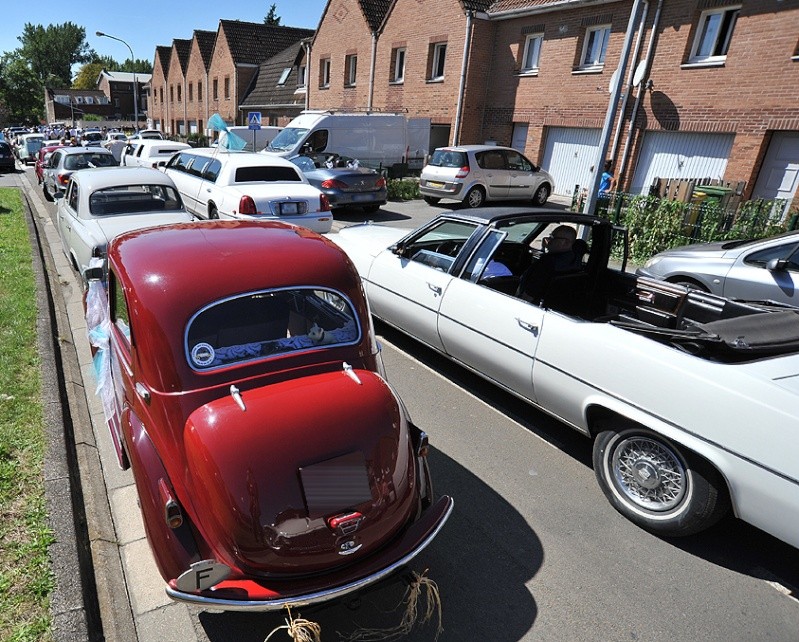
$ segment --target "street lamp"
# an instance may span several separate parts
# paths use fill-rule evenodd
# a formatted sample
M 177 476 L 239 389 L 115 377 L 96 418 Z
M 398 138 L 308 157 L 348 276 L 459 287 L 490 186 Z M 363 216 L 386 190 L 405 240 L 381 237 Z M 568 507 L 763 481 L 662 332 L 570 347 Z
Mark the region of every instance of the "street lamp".
M 137 82 L 135 68 L 135 59 L 132 48 L 130 46 L 125 40 L 100 31 L 96 31 L 96 36 L 101 37 L 106 37 L 120 42 L 126 45 L 130 52 L 132 64 L 134 65 L 133 78 L 133 89 L 134 111 L 135 124 L 134 125 L 134 131 L 138 131 L 138 126 L 139 122 L 138 117 L 138 107 Z

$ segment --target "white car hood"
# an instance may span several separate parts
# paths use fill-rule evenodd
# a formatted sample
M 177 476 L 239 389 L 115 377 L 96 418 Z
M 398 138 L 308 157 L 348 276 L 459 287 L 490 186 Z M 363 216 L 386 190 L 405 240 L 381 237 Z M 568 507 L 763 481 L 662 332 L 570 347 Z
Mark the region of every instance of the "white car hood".
M 411 230 L 400 228 L 378 225 L 371 223 L 365 223 L 344 228 L 337 233 L 327 236 L 346 251 L 356 250 L 374 257 L 379 253 L 409 234 Z
M 113 216 L 96 219 L 97 223 L 97 228 L 103 236 L 106 244 L 121 233 L 151 227 L 177 223 L 191 222 L 193 218 L 189 213 L 182 211 L 169 214 L 161 211 L 157 212 L 132 215 Z

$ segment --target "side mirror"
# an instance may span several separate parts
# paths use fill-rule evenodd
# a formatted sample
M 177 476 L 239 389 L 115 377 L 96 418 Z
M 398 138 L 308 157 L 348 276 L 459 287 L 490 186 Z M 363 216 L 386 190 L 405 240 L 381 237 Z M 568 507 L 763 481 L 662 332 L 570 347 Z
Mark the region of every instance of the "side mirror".
M 395 244 L 390 249 L 392 253 L 398 256 L 404 256 L 405 252 L 405 246 L 399 243 Z
M 788 261 L 785 259 L 779 259 L 775 258 L 768 261 L 766 265 L 766 269 L 770 271 L 784 271 L 788 265 Z
M 64 192 L 56 192 L 53 196 L 54 200 L 59 200 L 63 198 L 65 194 Z
M 92 267 L 85 269 L 84 273 L 84 277 L 87 282 L 95 280 L 103 280 L 103 267 Z

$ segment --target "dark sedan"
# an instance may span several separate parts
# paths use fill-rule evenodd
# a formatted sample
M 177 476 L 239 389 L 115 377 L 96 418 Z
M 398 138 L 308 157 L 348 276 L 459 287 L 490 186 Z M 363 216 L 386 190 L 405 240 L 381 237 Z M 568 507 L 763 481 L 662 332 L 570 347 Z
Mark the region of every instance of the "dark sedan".
M 314 158 L 307 156 L 301 156 L 291 159 L 301 170 L 311 184 L 326 194 L 332 209 L 355 207 L 361 208 L 368 213 L 374 213 L 387 202 L 387 186 L 386 179 L 374 169 L 359 167 L 357 160 L 333 154 Z
M 15 159 L 10 145 L 4 141 L 0 141 L 0 171 L 15 171 Z

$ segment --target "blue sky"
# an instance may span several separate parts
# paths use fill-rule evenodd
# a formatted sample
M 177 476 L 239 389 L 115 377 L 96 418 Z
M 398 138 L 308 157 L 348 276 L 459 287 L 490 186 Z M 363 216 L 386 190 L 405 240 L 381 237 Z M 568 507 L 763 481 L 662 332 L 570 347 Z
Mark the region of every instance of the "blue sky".
M 153 61 L 156 45 L 170 46 L 174 38 L 190 39 L 195 29 L 216 31 L 219 19 L 235 19 L 251 22 L 262 22 L 273 2 L 282 25 L 316 29 L 327 0 L 272 0 L 253 2 L 238 0 L 223 0 L 219 3 L 206 0 L 190 3 L 171 0 L 136 0 L 130 3 L 131 9 L 125 9 L 126 2 L 65 3 L 52 0 L 40 0 L 31 5 L 19 0 L 4 0 L 1 14 L 2 28 L 0 32 L 0 52 L 12 51 L 20 46 L 18 38 L 27 22 L 36 25 L 60 24 L 72 22 L 85 28 L 88 44 L 101 55 L 108 55 L 121 62 L 130 55 L 124 44 L 107 38 L 98 38 L 94 33 L 99 30 L 125 40 L 131 47 L 136 58 Z

